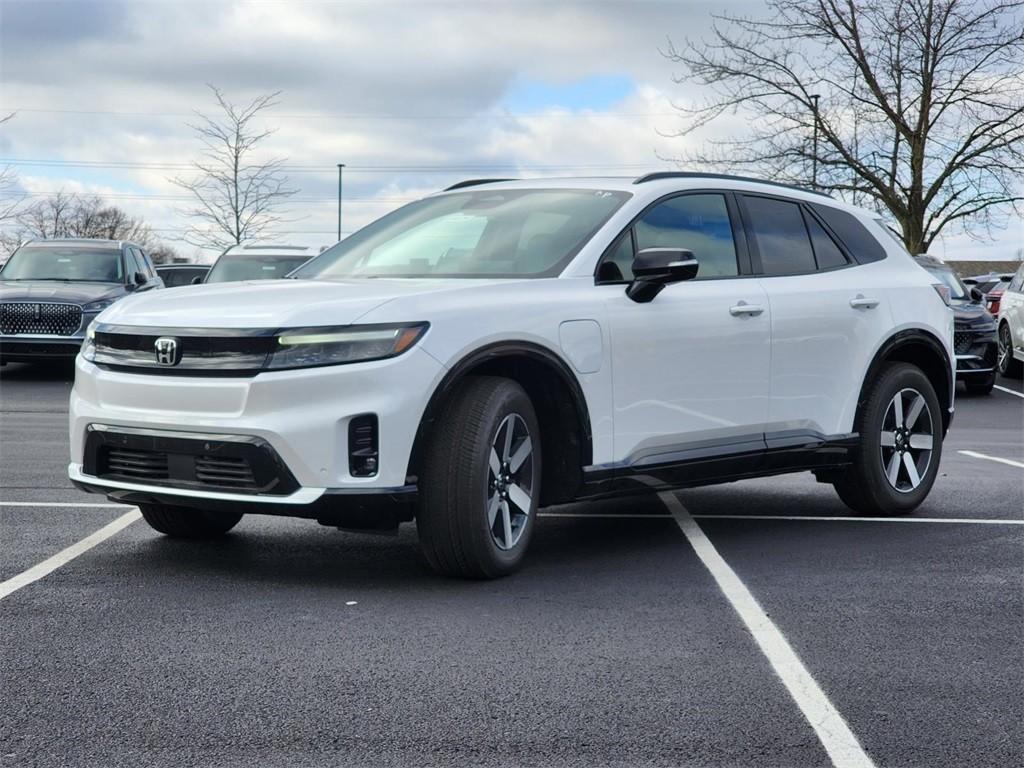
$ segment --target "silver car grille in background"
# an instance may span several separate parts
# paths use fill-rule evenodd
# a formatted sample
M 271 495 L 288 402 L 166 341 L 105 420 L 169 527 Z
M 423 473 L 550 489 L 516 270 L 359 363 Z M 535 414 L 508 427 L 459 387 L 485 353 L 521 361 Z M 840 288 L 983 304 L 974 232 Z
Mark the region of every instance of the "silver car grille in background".
M 0 304 L 0 333 L 5 335 L 28 334 L 63 336 L 70 336 L 80 329 L 82 318 L 82 311 L 80 305 L 57 303 L 7 302 Z

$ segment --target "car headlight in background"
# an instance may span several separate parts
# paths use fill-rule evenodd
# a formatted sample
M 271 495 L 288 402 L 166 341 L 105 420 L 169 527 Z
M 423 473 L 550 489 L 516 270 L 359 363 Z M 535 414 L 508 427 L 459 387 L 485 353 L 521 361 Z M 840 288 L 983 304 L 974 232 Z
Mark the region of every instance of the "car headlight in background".
M 406 324 L 300 328 L 284 330 L 278 334 L 275 347 L 267 359 L 265 370 L 276 370 L 332 365 L 384 359 L 400 355 L 416 344 L 430 326 L 427 322 Z
M 109 299 L 98 300 L 82 306 L 82 312 L 99 312 L 113 304 L 118 299 L 114 298 L 107 298 Z

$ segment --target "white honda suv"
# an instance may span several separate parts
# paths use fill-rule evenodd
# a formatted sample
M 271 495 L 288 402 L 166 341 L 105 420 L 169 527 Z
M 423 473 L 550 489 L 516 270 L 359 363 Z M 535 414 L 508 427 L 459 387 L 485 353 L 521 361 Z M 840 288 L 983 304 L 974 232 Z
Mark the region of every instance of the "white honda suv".
M 170 536 L 201 538 L 224 534 L 247 512 L 305 517 L 338 528 L 386 531 L 414 518 L 426 559 L 440 572 L 473 577 L 503 576 L 521 564 L 542 505 L 811 470 L 859 514 L 888 515 L 910 512 L 924 500 L 934 482 L 953 409 L 952 318 L 944 291 L 867 212 L 801 189 L 741 178 L 695 173 L 657 173 L 638 178 L 467 181 L 396 210 L 319 255 L 286 280 L 204 285 L 125 298 L 98 316 L 82 348 L 70 405 L 71 479 L 78 487 L 138 506 L 151 527 Z

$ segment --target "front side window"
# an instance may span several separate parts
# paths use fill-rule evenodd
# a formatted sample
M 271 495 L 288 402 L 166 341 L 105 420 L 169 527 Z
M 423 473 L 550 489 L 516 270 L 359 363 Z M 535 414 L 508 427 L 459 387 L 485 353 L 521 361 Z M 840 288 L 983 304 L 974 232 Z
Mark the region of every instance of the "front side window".
M 949 288 L 951 298 L 955 300 L 969 300 L 969 291 L 952 270 L 948 268 L 940 267 L 926 267 L 927 270 Z
M 762 270 L 765 275 L 788 275 L 814 272 L 816 268 L 815 258 L 799 204 L 776 199 L 752 196 L 745 196 L 745 202 L 760 255 Z
M 360 230 L 316 257 L 293 276 L 300 278 L 389 277 L 402 278 L 532 278 L 556 276 L 617 209 L 631 196 L 625 192 L 583 189 L 510 189 L 463 192 L 437 196 L 411 203 Z
M 0 272 L 0 280 L 9 281 L 35 280 L 54 281 L 122 283 L 124 279 L 120 249 L 85 248 L 55 245 L 23 247 L 11 256 Z
M 644 214 L 634 225 L 637 251 L 652 248 L 678 248 L 692 251 L 699 265 L 697 278 L 732 276 L 738 275 L 737 257 L 731 222 L 725 197 L 720 194 L 692 194 L 672 198 L 656 205 Z

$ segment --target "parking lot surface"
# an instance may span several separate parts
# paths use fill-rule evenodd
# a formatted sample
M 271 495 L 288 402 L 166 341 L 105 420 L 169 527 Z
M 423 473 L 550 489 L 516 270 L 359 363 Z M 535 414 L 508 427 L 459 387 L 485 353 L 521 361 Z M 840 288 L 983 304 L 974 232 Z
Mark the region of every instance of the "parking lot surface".
M 433 576 L 418 553 L 412 524 L 392 538 L 340 533 L 308 521 L 249 516 L 222 542 L 186 543 L 164 539 L 137 521 L 0 599 L 0 764 L 14 766 L 598 765 L 821 766 L 839 764 L 771 657 L 772 637 L 738 610 L 740 601 L 695 549 L 666 500 L 655 497 L 544 509 L 524 571 L 496 582 L 462 582 Z M 853 520 L 831 490 L 806 473 L 681 492 L 675 496 L 860 743 L 848 766 L 1007 766 L 1024 764 L 1024 405 L 1020 382 L 1003 380 L 989 398 L 960 396 L 935 489 L 913 517 L 894 521 Z M 68 373 L 12 364 L 0 371 L 0 582 L 6 583 L 132 511 L 74 490 L 66 481 Z

